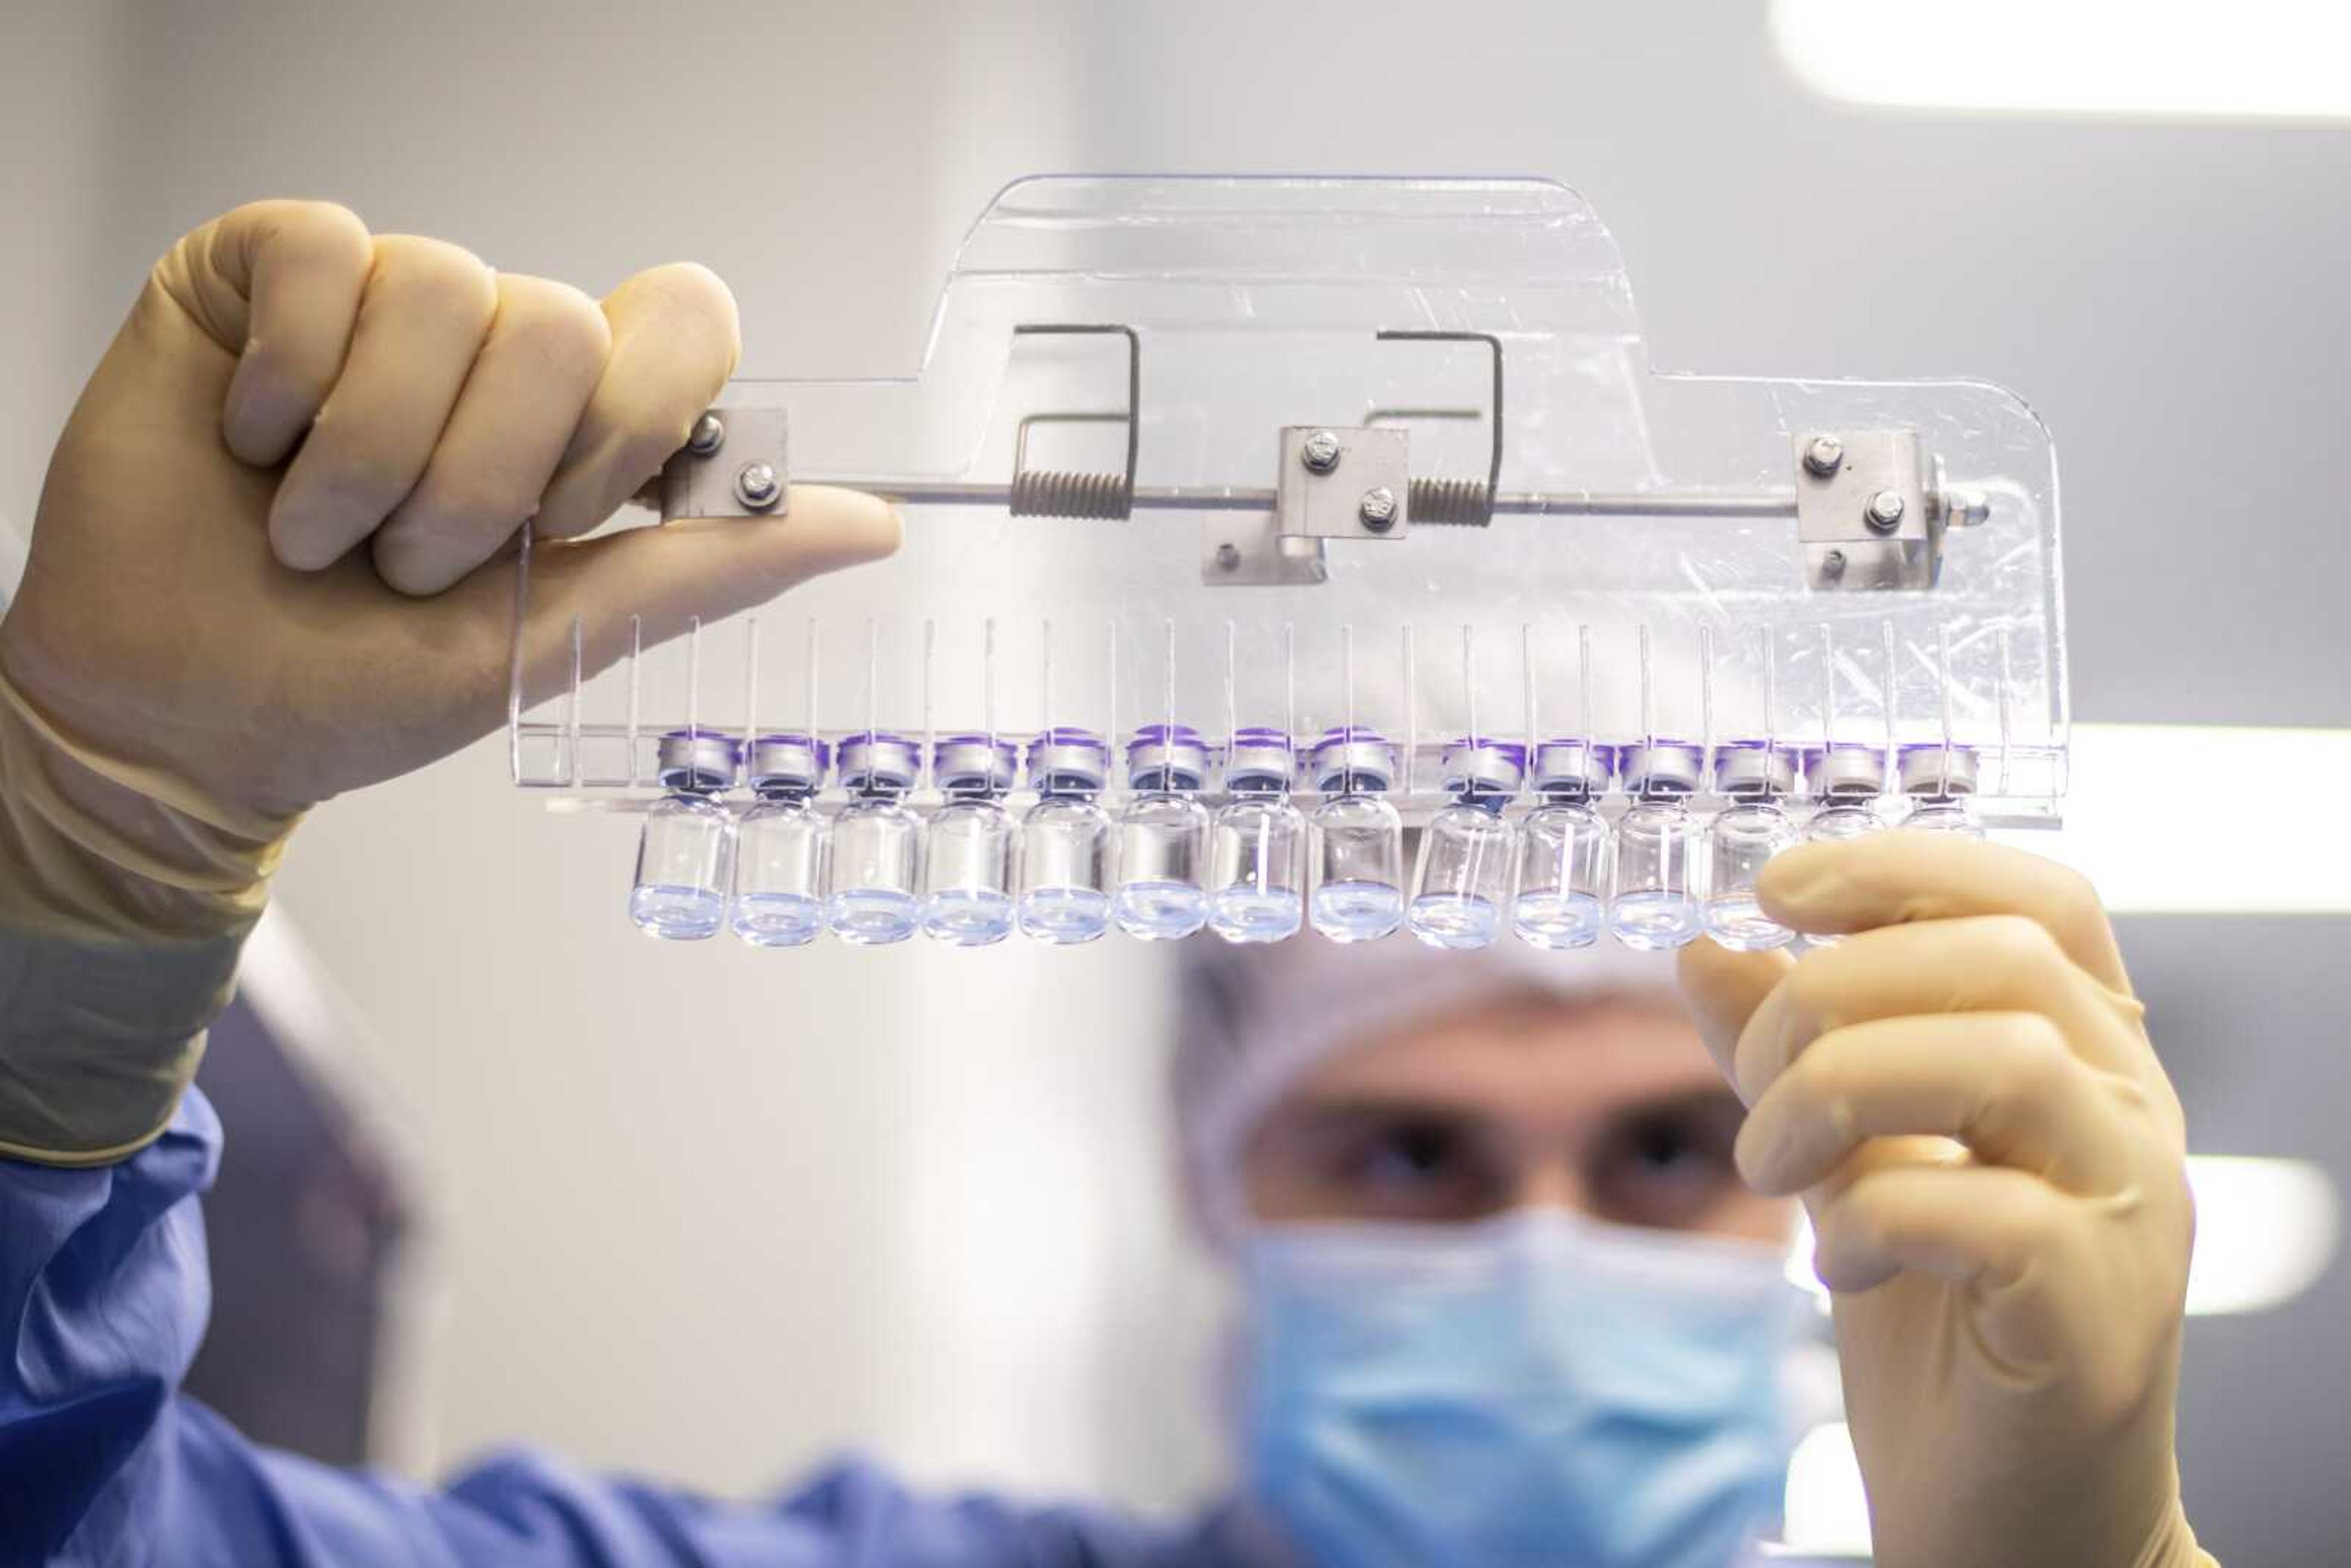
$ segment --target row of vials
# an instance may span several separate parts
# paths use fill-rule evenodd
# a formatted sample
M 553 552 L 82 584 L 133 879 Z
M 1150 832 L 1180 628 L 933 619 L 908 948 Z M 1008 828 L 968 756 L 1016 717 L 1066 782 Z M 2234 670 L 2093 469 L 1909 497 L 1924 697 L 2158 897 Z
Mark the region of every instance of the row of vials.
M 1407 881 L 1402 819 L 1387 797 L 1397 776 L 1398 748 L 1367 727 L 1331 730 L 1301 758 L 1289 734 L 1243 728 L 1215 750 L 1188 726 L 1140 728 L 1125 748 L 1129 797 L 1114 815 L 1102 806 L 1113 749 L 1097 733 L 1060 727 L 1028 743 L 1025 771 L 1036 802 L 1017 816 L 1006 802 L 1019 779 L 1019 747 L 991 735 L 954 735 L 933 747 L 931 774 L 945 800 L 925 817 L 906 803 L 921 774 L 921 746 L 887 731 L 852 735 L 833 746 L 805 733 L 762 735 L 751 743 L 705 731 L 671 733 L 659 743 L 662 797 L 645 817 L 629 913 L 642 929 L 666 939 L 704 939 L 726 930 L 757 947 L 797 947 L 825 933 L 856 945 L 896 944 L 918 933 L 956 946 L 987 946 L 1018 932 L 1055 946 L 1090 942 L 1114 926 L 1142 940 L 1178 939 L 1206 929 L 1233 943 L 1278 942 L 1307 925 L 1341 943 L 1382 939 L 1402 929 L 1439 948 L 1481 948 L 1506 932 L 1541 948 L 1581 948 L 1606 934 L 1636 949 L 1673 949 L 1704 934 L 1737 949 L 1772 948 L 1794 936 L 1759 907 L 1754 881 L 1769 858 L 1799 840 L 1847 839 L 1887 826 L 1886 751 L 1859 742 L 1805 747 L 1751 739 L 1713 748 L 1664 739 L 1617 746 L 1569 737 L 1534 745 L 1465 737 L 1442 752 L 1447 805 L 1428 819 Z M 1975 834 L 1976 753 L 1962 745 L 1905 746 L 1895 755 L 1901 826 Z M 1713 789 L 1731 803 L 1708 817 L 1689 809 L 1711 762 Z M 829 813 L 815 803 L 834 762 L 849 803 Z M 1212 811 L 1199 800 L 1214 759 L 1221 759 L 1225 801 Z M 758 799 L 740 817 L 717 797 L 741 779 Z M 1614 823 L 1594 804 L 1614 787 L 1631 798 Z M 1309 811 L 1290 800 L 1301 776 L 1322 798 Z

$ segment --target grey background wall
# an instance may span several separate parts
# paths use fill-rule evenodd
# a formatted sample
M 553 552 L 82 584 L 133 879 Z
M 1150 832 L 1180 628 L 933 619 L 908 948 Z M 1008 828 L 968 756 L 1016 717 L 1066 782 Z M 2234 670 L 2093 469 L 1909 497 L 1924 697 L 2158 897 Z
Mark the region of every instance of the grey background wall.
M 957 234 L 1004 181 L 1036 169 L 1538 172 L 1577 184 L 1611 221 L 1630 265 L 1660 367 L 1739 373 L 1979 374 L 2024 390 L 2054 428 L 2064 460 L 2075 711 L 2085 719 L 2351 726 L 2350 549 L 2338 520 L 2351 309 L 2336 277 L 2351 242 L 2351 128 L 1888 115 L 1812 99 L 1771 55 L 1761 7 L 1729 0 L 1669 7 L 1489 4 L 862 5 L 34 4 L 1 15 L 0 519 L 29 520 L 47 444 L 151 256 L 191 224 L 262 193 L 332 195 L 383 228 L 445 234 L 508 269 L 552 272 L 600 290 L 643 264 L 691 255 L 727 275 L 743 302 L 752 374 L 860 375 L 911 370 Z M 1162 974 L 1131 944 L 1066 954 L 831 954 L 821 964 L 653 948 L 616 918 L 624 825 L 546 818 L 502 789 L 502 756 L 486 747 L 318 814 L 283 878 L 282 898 L 375 1040 L 368 1066 L 425 1156 L 442 1308 L 426 1380 L 436 1463 L 513 1437 L 731 1490 L 755 1490 L 846 1443 L 881 1451 L 932 1481 L 991 1480 L 1173 1507 L 1214 1481 L 1198 1358 L 1214 1339 L 1215 1285 L 1169 1214 L 1156 1095 Z M 2339 967 L 2351 921 L 2223 922 L 2135 921 L 2125 933 L 2206 1151 L 2318 1157 L 2351 1184 L 2337 1124 L 2351 1108 Z M 2324 1456 L 2343 1453 L 2351 1349 L 2341 1270 L 2286 1313 L 2193 1327 L 2184 1437 L 2191 1504 L 2224 1559 L 2235 1565 L 2324 1562 L 2351 1528 Z M 2182 832 L 2221 832 L 2236 796 L 2183 791 Z

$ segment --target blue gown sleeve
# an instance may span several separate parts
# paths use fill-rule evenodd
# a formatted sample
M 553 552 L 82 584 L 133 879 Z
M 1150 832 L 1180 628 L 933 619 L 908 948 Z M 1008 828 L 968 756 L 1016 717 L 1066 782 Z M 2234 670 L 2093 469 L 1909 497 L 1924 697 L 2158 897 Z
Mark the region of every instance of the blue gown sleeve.
M 585 1473 L 531 1452 L 497 1457 L 438 1491 L 372 1473 L 345 1471 L 255 1446 L 177 1386 L 203 1333 L 210 1301 L 201 1201 L 217 1166 L 221 1132 L 210 1104 L 192 1090 L 162 1138 L 115 1166 L 68 1169 L 0 1159 L 0 1565 L 67 1563 L 78 1568 L 1171 1568 L 1214 1561 L 1205 1541 L 1088 1510 L 1029 1510 L 989 1498 L 918 1499 L 868 1465 L 843 1465 L 773 1505 L 740 1505 Z

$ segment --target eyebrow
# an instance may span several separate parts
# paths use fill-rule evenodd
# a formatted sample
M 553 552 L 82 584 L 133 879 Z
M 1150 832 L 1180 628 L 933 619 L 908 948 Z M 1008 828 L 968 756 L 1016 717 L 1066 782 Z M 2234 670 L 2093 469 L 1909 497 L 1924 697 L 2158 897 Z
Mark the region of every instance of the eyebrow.
M 1367 1088 L 1332 1092 L 1327 1098 L 1308 1098 L 1275 1107 L 1276 1117 L 1306 1118 L 1325 1125 L 1395 1121 L 1487 1123 L 1502 1120 L 1484 1103 L 1446 1097 L 1440 1090 L 1433 1092 Z M 1617 1122 L 1728 1109 L 1744 1111 L 1729 1084 L 1687 1086 L 1629 1098 L 1606 1107 L 1606 1119 Z

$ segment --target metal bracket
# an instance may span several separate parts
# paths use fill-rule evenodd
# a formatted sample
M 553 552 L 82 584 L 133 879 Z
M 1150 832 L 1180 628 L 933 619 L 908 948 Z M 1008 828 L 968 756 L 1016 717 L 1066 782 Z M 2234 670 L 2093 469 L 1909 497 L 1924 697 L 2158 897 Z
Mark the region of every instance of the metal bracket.
M 1939 574 L 1946 518 L 1940 485 L 1930 484 L 1928 467 L 1916 430 L 1797 433 L 1793 438 L 1799 538 L 1805 554 L 1808 586 L 1820 591 L 1932 588 Z
M 707 411 L 695 424 L 684 445 L 666 461 L 660 477 L 661 518 L 781 517 L 789 513 L 788 412 L 781 406 L 735 406 L 721 404 Z
M 1335 538 L 1389 541 L 1410 534 L 1412 497 L 1408 431 L 1391 427 L 1288 426 L 1280 429 L 1275 507 L 1270 515 L 1212 513 L 1205 517 L 1202 580 L 1209 584 L 1245 585 L 1318 583 L 1329 578 L 1323 541 Z

